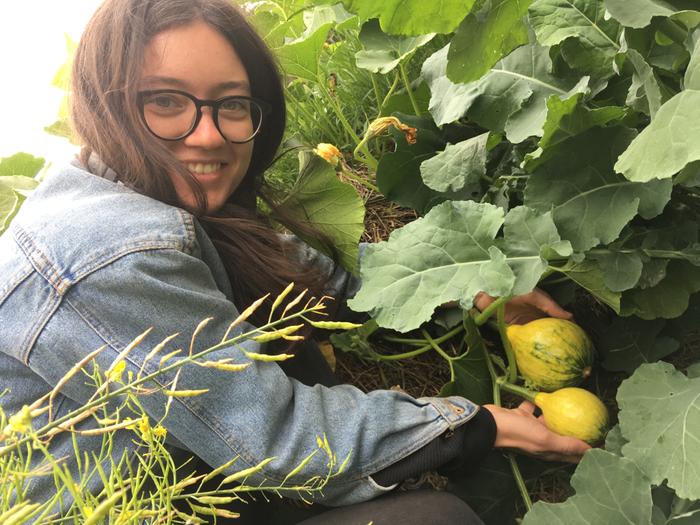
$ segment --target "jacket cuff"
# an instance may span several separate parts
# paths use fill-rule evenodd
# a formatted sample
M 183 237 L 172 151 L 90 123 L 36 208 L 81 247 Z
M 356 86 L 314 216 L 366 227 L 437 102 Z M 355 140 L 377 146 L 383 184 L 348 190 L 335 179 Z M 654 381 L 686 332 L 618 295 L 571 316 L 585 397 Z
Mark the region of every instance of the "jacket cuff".
M 417 477 L 424 472 L 439 469 L 445 473 L 459 469 L 475 469 L 494 445 L 496 434 L 496 425 L 493 417 L 488 410 L 480 410 L 469 421 L 453 430 L 449 430 L 436 438 L 425 446 L 408 456 L 372 475 L 372 479 L 379 485 L 385 487 L 390 487 L 404 480 Z

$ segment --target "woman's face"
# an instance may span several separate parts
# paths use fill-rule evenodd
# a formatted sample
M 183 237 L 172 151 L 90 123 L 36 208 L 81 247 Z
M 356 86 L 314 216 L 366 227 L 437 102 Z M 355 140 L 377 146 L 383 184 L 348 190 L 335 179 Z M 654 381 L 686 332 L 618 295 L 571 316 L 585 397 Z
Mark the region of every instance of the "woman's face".
M 145 59 L 141 73 L 139 91 L 169 89 L 184 91 L 199 99 L 215 100 L 228 96 L 251 96 L 248 76 L 242 63 L 234 49 L 222 35 L 203 22 L 196 22 L 189 25 L 166 30 L 156 35 L 145 49 Z M 208 200 L 207 212 L 212 213 L 221 207 L 242 181 L 249 166 L 253 149 L 253 141 L 241 144 L 232 143 L 223 137 L 212 120 L 212 107 L 202 107 L 202 117 L 193 133 L 181 140 L 164 142 L 173 154 L 200 183 Z M 175 174 L 170 174 L 177 196 L 184 207 L 194 209 L 196 202 L 193 193 L 187 183 Z M 158 104 L 169 104 L 159 99 Z

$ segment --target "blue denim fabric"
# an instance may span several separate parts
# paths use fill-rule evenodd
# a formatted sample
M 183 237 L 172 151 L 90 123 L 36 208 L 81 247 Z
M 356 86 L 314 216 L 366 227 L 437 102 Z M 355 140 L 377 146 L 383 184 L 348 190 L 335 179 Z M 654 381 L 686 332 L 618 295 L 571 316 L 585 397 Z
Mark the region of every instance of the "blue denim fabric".
M 108 345 L 96 360 L 104 371 L 131 340 L 151 326 L 153 330 L 128 357 L 127 368 L 136 374 L 148 352 L 168 335 L 181 333 L 169 347 L 188 349 L 193 329 L 206 317 L 214 318 L 198 336 L 196 348 L 203 349 L 218 343 L 230 322 L 238 316 L 227 275 L 212 244 L 194 217 L 184 210 L 159 202 L 73 165 L 50 176 L 27 201 L 0 242 L 0 388 L 10 390 L 0 401 L 9 414 L 45 394 L 77 362 L 92 350 Z M 338 458 L 351 454 L 344 472 L 329 483 L 318 500 L 332 506 L 369 500 L 389 490 L 374 483 L 370 476 L 424 446 L 439 435 L 468 421 L 479 407 L 460 397 L 416 399 L 395 391 L 377 391 L 366 394 L 351 385 L 307 387 L 285 375 L 276 363 L 255 362 L 240 374 L 201 367 L 184 367 L 177 389 L 209 388 L 209 393 L 196 397 L 175 399 L 165 422 L 171 441 L 193 452 L 214 467 L 240 455 L 228 474 L 275 456 L 255 481 L 279 482 L 316 447 L 316 436 L 325 435 Z M 55 402 L 58 417 L 85 402 L 92 392 L 79 374 L 65 386 Z M 260 352 L 260 344 L 248 340 L 243 346 L 220 349 L 210 359 L 229 357 L 236 362 L 249 362 L 241 350 Z M 297 480 L 326 475 L 326 459 L 318 453 Z M 146 409 L 153 418 L 162 417 L 166 398 L 160 394 L 142 397 Z M 329 260 L 311 249 L 304 251 L 309 262 L 328 275 L 333 270 Z M 71 436 L 62 434 L 51 443 L 57 455 L 73 456 Z M 53 479 L 39 478 L 29 492 L 38 495 L 54 492 Z M 131 431 L 122 431 L 116 439 L 115 454 L 133 447 Z M 336 269 L 329 282 L 336 291 L 347 287 L 349 276 Z M 97 446 L 95 438 L 77 437 L 81 449 Z M 148 363 L 146 371 L 154 371 L 157 361 Z M 236 333 L 251 328 L 242 324 Z

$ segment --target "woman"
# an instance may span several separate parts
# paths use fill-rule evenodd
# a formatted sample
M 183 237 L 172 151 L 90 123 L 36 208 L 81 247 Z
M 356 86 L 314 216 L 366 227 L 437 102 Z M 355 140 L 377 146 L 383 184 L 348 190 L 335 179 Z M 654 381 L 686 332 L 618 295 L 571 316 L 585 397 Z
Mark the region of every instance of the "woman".
M 256 196 L 263 196 L 262 173 L 272 160 L 283 135 L 285 116 L 283 92 L 275 64 L 264 44 L 228 0 L 107 0 L 92 18 L 79 45 L 73 70 L 72 121 L 84 147 L 79 160 L 43 183 L 0 239 L 0 325 L 9 328 L 0 333 L 0 375 L 2 387 L 11 389 L 2 402 L 10 414 L 43 394 L 89 351 L 107 344 L 97 360 L 105 369 L 134 337 L 153 324 L 154 328 L 142 343 L 128 355 L 128 369 L 137 371 L 149 349 L 171 333 L 190 333 L 203 318 L 214 317 L 197 339 L 201 349 L 215 344 L 240 310 L 265 293 L 279 293 L 290 280 L 343 299 L 353 286 L 345 273 L 309 249 L 280 238 L 255 214 Z M 164 422 L 171 444 L 216 468 L 237 454 L 241 458 L 227 473 L 257 464 L 265 458 L 276 457 L 260 474 L 270 481 L 280 480 L 316 447 L 315 436 L 324 434 L 339 457 L 351 456 L 343 472 L 314 497 L 318 503 L 294 519 L 291 506 L 277 518 L 267 508 L 243 507 L 242 524 L 249 509 L 254 523 L 285 523 L 308 517 L 304 523 L 480 523 L 468 507 L 453 495 L 428 491 L 391 492 L 402 480 L 448 464 L 471 469 L 491 446 L 515 449 L 553 459 L 577 462 L 588 447 L 584 442 L 551 434 L 534 416 L 530 403 L 510 410 L 493 406 L 479 407 L 460 397 L 414 399 L 400 392 L 380 391 L 365 394 L 350 385 L 337 385 L 312 347 L 301 346 L 285 372 L 277 363 L 257 362 L 235 376 L 207 368 L 188 367 L 179 378 L 178 389 L 209 388 L 205 395 L 175 400 Z M 64 386 L 54 405 L 56 418 L 88 399 L 90 389 L 77 377 Z M 569 315 L 538 291 L 511 304 L 511 316 L 540 310 L 561 317 Z M 163 417 L 164 397 L 146 396 L 142 403 L 153 418 Z M 325 460 L 319 456 L 306 465 L 304 476 L 326 475 Z M 72 438 L 59 436 L 54 443 L 58 455 L 72 456 Z M 225 348 L 216 356 L 247 362 L 238 348 Z M 115 452 L 133 447 L 127 431 L 116 439 Z M 52 480 L 31 486 L 36 495 L 51 489 Z M 258 352 L 270 351 L 249 340 L 245 348 Z M 95 446 L 88 437 L 80 436 L 80 448 Z

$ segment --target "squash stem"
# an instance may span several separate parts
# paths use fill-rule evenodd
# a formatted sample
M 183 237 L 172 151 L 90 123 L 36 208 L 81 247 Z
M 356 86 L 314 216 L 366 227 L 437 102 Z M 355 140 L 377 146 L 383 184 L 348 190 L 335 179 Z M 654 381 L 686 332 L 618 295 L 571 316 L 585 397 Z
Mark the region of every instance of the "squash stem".
M 535 397 L 538 392 L 533 391 L 523 387 L 516 385 L 504 380 L 503 378 L 499 378 L 498 382 L 500 389 L 505 390 L 509 392 L 519 396 L 534 403 L 535 403 Z
M 501 339 L 508 361 L 508 374 L 507 378 L 510 383 L 515 383 L 517 380 L 517 366 L 514 353 L 506 331 L 505 314 L 505 301 L 499 305 L 497 310 L 498 328 Z
M 517 463 L 516 459 L 512 453 L 508 453 L 507 455 L 511 468 L 515 481 L 528 512 L 532 509 L 533 504 L 521 473 Z
M 499 308 L 501 304 L 504 304 L 511 299 L 511 296 L 504 296 L 497 299 L 486 308 L 478 315 L 474 319 L 477 326 L 480 326 L 486 323 L 497 309 Z
M 515 457 L 512 453 L 508 453 L 507 455 L 512 472 L 523 501 L 528 511 L 532 509 L 532 501 L 529 494 Z M 501 406 L 501 395 L 500 388 L 503 383 L 504 378 L 497 376 L 492 360 L 485 345 L 481 345 L 482 350 L 492 382 L 493 388 L 494 405 Z

